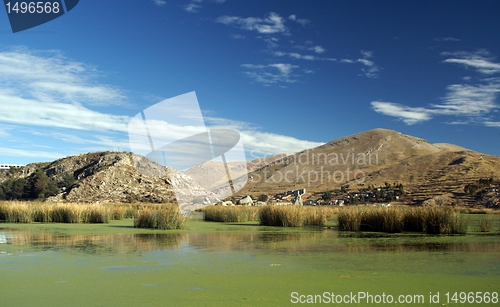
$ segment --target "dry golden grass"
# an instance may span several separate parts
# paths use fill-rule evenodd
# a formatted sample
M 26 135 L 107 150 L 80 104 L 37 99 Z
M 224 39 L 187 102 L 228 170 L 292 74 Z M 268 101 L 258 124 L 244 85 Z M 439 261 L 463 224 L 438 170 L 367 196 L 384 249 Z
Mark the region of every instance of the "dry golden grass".
M 294 205 L 288 206 L 282 206 L 268 205 L 259 208 L 259 219 L 261 225 L 272 226 L 294 227 L 309 226 L 325 226 L 329 219 L 334 217 L 339 208 L 325 207 L 318 207 L 298 206 Z
M 462 216 L 450 207 L 388 207 L 390 208 L 367 206 L 353 206 L 351 207 L 345 207 L 339 212 L 338 217 L 339 229 L 343 231 L 358 231 L 395 232 L 411 231 L 424 232 L 431 234 L 462 234 L 466 233 L 467 227 L 467 219 Z
M 108 223 L 112 219 L 111 211 L 109 206 L 94 204 L 60 203 L 52 203 L 30 202 L 12 201 L 14 202 L 0 202 L 0 220 L 11 223 L 30 223 L 34 222 L 49 223 Z
M 258 207 L 246 206 L 208 206 L 201 209 L 202 212 L 204 212 L 204 221 L 225 222 L 244 222 L 256 220 L 258 219 Z
M 139 228 L 162 229 L 162 230 L 169 229 L 182 229 L 188 217 L 182 214 L 177 204 L 169 204 L 167 205 L 158 205 L 144 206 L 139 210 L 137 215 L 134 219 L 134 227 Z
M 44 223 L 107 223 L 111 220 L 132 219 L 137 219 L 138 212 L 142 212 L 142 216 L 149 214 L 154 215 L 154 228 L 166 229 L 177 228 L 184 223 L 185 217 L 181 216 L 178 207 L 174 208 L 170 206 L 154 205 L 139 205 L 112 203 L 104 204 L 64 203 L 26 202 L 20 201 L 5 201 L 0 203 L 0 221 L 11 223 L 31 223 L 35 222 Z

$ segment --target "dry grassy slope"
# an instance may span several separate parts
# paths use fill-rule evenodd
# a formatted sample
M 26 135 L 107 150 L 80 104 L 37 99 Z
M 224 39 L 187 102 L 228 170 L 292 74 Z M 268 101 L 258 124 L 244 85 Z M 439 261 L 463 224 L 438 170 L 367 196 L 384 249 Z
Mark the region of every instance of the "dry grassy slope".
M 425 140 L 385 129 L 375 129 L 335 140 L 319 147 L 301 152 L 276 161 L 251 173 L 252 178 L 247 185 L 239 194 L 271 194 L 291 189 L 306 188 L 312 192 L 318 192 L 340 188 L 341 185 L 348 183 L 353 190 L 372 185 L 379 186 L 387 182 L 392 183 L 396 182 L 403 183 L 417 200 L 443 192 L 463 190 L 464 185 L 480 178 L 493 176 L 500 177 L 500 172 L 498 168 L 500 157 L 489 156 L 474 152 L 452 144 L 438 144 L 434 145 Z M 353 176 L 355 169 L 361 171 L 367 176 L 365 181 L 354 181 Z M 288 180 L 284 179 L 280 180 L 288 171 Z M 460 157 L 465 157 L 464 161 L 459 161 Z M 325 175 L 321 181 L 321 172 Z M 320 174 L 317 181 L 315 174 Z M 356 159 L 352 161 L 352 153 Z M 350 178 L 346 177 L 350 170 Z M 330 173 L 330 181 L 326 180 Z M 334 172 L 339 176 L 333 177 Z
M 222 162 L 210 160 L 193 167 L 183 172 L 184 174 L 197 179 L 197 180 L 203 188 L 210 190 L 214 190 L 227 184 L 227 175 L 226 170 Z M 228 162 L 227 165 L 232 179 L 236 179 L 247 174 L 247 173 L 252 172 L 268 164 L 287 156 L 285 153 L 272 156 L 268 156 L 261 158 L 255 159 L 247 163 L 240 161 Z
M 326 190 L 339 187 L 352 179 L 356 170 L 360 170 L 367 174 L 382 168 L 388 167 L 403 160 L 411 157 L 430 154 L 443 151 L 425 140 L 405 135 L 395 131 L 383 129 L 372 130 L 341 138 L 318 147 L 300 152 L 286 157 L 259 169 L 250 174 L 253 178 L 244 191 L 250 193 L 261 191 L 277 192 L 285 190 L 305 187 L 312 191 Z M 289 174 L 286 179 L 280 180 L 285 174 Z M 317 173 L 319 180 L 314 180 Z
M 392 183 L 396 182 L 404 184 L 408 196 L 415 201 L 420 201 L 434 197 L 446 193 L 451 193 L 457 198 L 469 204 L 473 202 L 473 199 L 464 194 L 464 185 L 474 182 L 481 178 L 487 178 L 491 177 L 496 178 L 500 178 L 500 157 L 486 155 L 472 151 L 445 151 L 411 158 L 386 168 L 377 171 L 368 175 L 367 179 L 367 183 L 377 186 L 382 185 L 386 182 Z

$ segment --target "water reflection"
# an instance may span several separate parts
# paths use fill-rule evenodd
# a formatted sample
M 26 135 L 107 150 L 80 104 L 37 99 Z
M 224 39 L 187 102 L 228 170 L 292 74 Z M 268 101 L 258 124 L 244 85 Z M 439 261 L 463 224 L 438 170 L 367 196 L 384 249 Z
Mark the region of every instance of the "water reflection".
M 179 234 L 125 234 L 103 235 L 67 235 L 56 232 L 44 231 L 15 230 L 0 232 L 0 243 L 22 246 L 40 250 L 70 250 L 87 254 L 122 253 L 134 253 L 153 250 L 178 249 L 183 239 L 183 235 Z
M 384 252 L 391 253 L 427 251 L 456 252 L 500 252 L 500 242 L 497 237 L 482 237 L 480 241 L 472 237 L 453 237 L 405 236 L 388 236 L 384 235 L 375 237 L 351 236 L 332 230 L 302 233 L 269 232 L 231 233 L 218 232 L 212 233 L 188 233 L 182 234 L 174 233 L 89 235 L 68 235 L 57 232 L 24 230 L 1 230 L 0 235 L 0 244 L 4 244 L 37 250 L 69 250 L 76 253 L 95 254 L 120 254 L 179 249 L 188 252 L 228 252 L 232 251 L 269 252 L 287 253 L 292 252 L 308 253 L 359 252 Z

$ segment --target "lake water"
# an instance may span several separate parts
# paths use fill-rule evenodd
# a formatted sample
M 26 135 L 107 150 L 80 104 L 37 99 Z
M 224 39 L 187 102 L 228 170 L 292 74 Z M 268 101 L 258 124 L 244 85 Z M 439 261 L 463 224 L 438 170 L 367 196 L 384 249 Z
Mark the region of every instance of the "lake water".
M 189 224 L 189 230 L 172 232 L 132 229 L 129 221 L 120 221 L 105 225 L 26 225 L 0 224 L 0 306 L 292 306 L 314 299 L 324 304 L 340 295 L 372 295 L 373 300 L 391 295 L 395 301 L 402 295 L 405 301 L 397 306 L 414 306 L 417 299 L 423 299 L 419 306 L 437 306 L 430 300 L 448 305 L 446 293 L 465 292 L 500 292 L 500 236 L 427 236 L 412 234 L 393 235 L 341 233 L 332 229 L 288 229 L 248 225 L 231 225 L 194 221 Z M 361 306 L 385 305 L 357 297 L 358 301 L 334 306 L 354 305 Z M 500 304 L 483 304 L 473 306 L 497 306 Z

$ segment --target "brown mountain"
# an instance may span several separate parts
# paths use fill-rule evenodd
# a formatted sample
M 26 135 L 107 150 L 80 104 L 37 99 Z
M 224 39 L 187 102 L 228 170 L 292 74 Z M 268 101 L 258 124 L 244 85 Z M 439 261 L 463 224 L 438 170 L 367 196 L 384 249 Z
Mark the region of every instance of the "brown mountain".
M 375 129 L 338 139 L 318 147 L 306 150 L 284 157 L 254 171 L 249 174 L 249 183 L 240 191 L 240 195 L 249 194 L 253 195 L 266 194 L 271 195 L 285 191 L 306 188 L 308 192 L 306 196 L 316 193 L 340 189 L 343 185 L 353 192 L 373 185 L 377 187 L 387 184 L 403 184 L 407 194 L 406 200 L 417 202 L 446 193 L 452 193 L 461 200 L 469 203 L 474 201 L 463 193 L 465 185 L 477 182 L 481 178 L 500 178 L 500 157 L 482 154 L 451 144 L 431 144 L 423 139 L 406 135 L 388 129 Z

